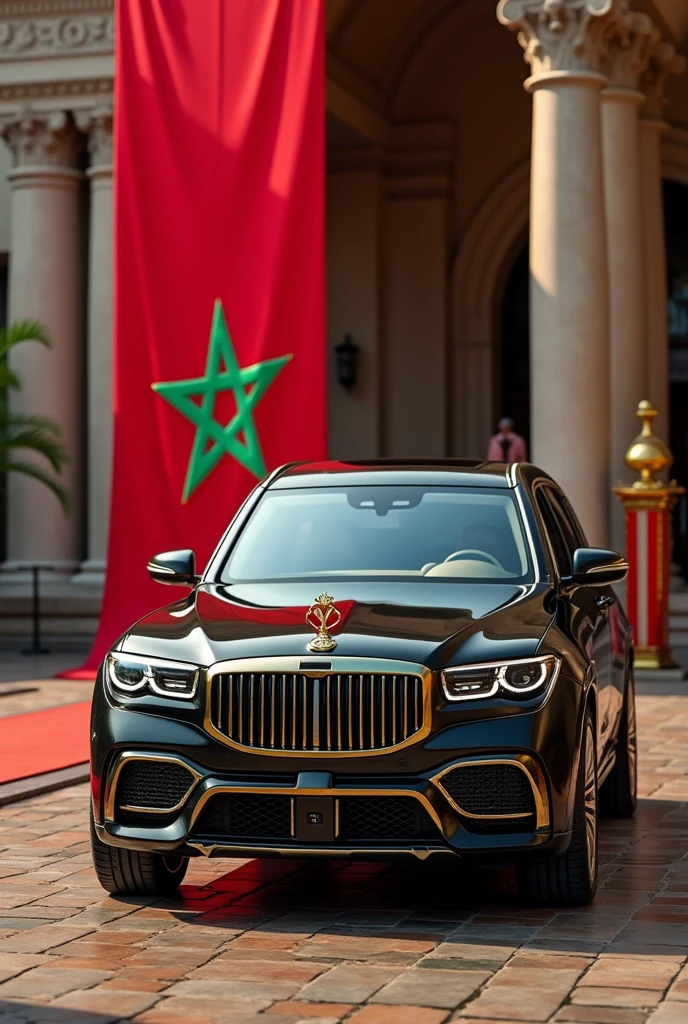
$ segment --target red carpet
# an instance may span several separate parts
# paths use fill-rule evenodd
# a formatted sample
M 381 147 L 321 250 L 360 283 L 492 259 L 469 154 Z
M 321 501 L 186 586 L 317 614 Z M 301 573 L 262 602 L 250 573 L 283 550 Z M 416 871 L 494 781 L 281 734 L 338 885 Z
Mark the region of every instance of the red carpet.
M 90 700 L 58 707 L 0 718 L 0 784 L 72 766 L 89 760 L 89 736 Z

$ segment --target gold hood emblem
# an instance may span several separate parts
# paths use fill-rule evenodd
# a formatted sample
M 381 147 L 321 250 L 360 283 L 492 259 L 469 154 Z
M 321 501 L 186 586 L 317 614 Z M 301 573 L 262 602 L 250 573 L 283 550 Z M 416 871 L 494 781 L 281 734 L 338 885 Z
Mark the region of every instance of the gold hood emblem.
M 306 622 L 316 631 L 317 635 L 308 645 L 309 651 L 320 653 L 332 651 L 336 648 L 337 643 L 330 634 L 330 630 L 336 627 L 341 621 L 341 613 L 334 605 L 332 597 L 326 593 L 322 593 L 309 608 L 306 617 Z

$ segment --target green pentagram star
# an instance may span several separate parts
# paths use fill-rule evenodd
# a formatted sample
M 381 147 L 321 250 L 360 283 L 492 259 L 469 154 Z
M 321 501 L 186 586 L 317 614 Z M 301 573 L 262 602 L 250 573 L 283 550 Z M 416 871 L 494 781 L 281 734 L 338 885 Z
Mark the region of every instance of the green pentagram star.
M 267 472 L 253 416 L 253 410 L 286 363 L 292 358 L 291 354 L 261 362 L 240 369 L 227 326 L 221 301 L 216 299 L 204 377 L 152 384 L 152 389 L 197 427 L 189 461 L 181 503 L 186 503 L 191 494 L 213 470 L 224 454 L 228 454 L 260 480 Z M 225 427 L 214 418 L 215 395 L 226 390 L 232 390 L 236 404 L 236 413 Z M 190 396 L 203 396 L 198 405 Z

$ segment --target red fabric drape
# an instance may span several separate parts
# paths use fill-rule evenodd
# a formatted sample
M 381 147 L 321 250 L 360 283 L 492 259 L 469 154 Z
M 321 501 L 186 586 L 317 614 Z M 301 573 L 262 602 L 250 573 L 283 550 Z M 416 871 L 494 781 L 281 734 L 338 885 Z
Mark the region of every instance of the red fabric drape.
M 135 619 L 171 598 L 147 578 L 146 562 L 156 551 L 193 546 L 201 569 L 238 506 L 257 480 L 227 454 L 185 503 L 181 499 L 196 427 L 151 389 L 151 384 L 204 376 L 214 301 L 221 300 L 240 367 L 293 354 L 255 408 L 255 421 L 267 470 L 294 459 L 326 456 L 324 318 L 324 54 L 321 0 L 118 0 L 116 79 L 115 216 L 116 220 L 114 462 L 108 573 L 99 632 L 85 670 L 94 670 L 110 645 Z M 216 401 L 215 416 L 225 425 L 235 412 L 225 395 Z

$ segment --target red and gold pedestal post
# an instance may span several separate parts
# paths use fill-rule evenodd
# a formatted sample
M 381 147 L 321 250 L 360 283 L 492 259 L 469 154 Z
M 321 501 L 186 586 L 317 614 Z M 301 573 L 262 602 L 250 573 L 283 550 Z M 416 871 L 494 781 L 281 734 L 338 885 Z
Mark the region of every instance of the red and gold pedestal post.
M 627 610 L 633 629 L 635 648 L 635 667 L 639 669 L 658 669 L 675 667 L 668 636 L 670 567 L 671 561 L 671 513 L 677 498 L 686 491 L 673 481 L 668 486 L 654 476 L 669 467 L 673 460 L 664 442 L 652 433 L 652 424 L 657 412 L 648 401 L 641 401 L 636 414 L 642 423 L 642 432 L 631 444 L 625 460 L 628 467 L 640 473 L 640 479 L 630 486 L 617 486 L 614 490 L 625 509 L 628 560 L 630 565 L 627 588 Z

